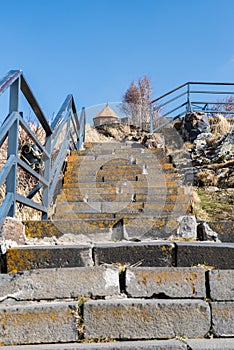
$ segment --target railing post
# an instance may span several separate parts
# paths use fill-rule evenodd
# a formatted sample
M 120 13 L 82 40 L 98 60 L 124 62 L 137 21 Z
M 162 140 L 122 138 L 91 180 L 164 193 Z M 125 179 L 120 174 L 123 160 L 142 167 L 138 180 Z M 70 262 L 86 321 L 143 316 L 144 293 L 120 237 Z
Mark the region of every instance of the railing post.
M 82 147 L 82 145 L 85 140 L 85 132 L 86 116 L 85 107 L 82 107 L 79 126 L 80 130 L 79 128 L 79 136 L 78 145 L 78 149 L 79 151 Z
M 43 191 L 42 200 L 42 204 L 47 208 L 47 212 L 42 213 L 42 220 L 44 220 L 48 219 L 48 214 L 50 201 L 49 196 L 49 189 L 51 178 L 50 180 L 51 168 L 51 151 L 52 135 L 48 135 L 46 138 L 46 142 L 45 147 L 50 156 L 50 157 L 45 160 L 44 176 L 45 180 L 47 180 L 49 184 L 49 186 L 44 188 Z
M 16 205 L 15 198 L 17 182 L 17 162 L 15 162 L 10 171 L 6 179 L 6 194 L 11 193 L 13 194 L 13 202 L 9 211 L 8 216 L 14 217 L 15 213 L 15 207 Z M 18 135 L 19 123 L 19 119 L 17 118 L 11 127 L 8 132 L 8 152 L 7 156 L 14 155 L 17 157 L 18 153 Z M 19 95 L 20 81 L 18 77 L 10 87 L 9 111 L 9 116 L 13 112 L 18 112 L 19 108 Z
M 19 95 L 20 81 L 19 79 L 21 78 L 17 78 L 14 83 L 10 86 L 10 93 L 9 110 L 9 114 L 10 114 L 15 111 L 16 112 L 18 112 L 19 108 Z
M 190 85 L 188 82 L 187 91 L 187 102 L 186 109 L 186 113 L 191 113 L 192 111 L 191 101 L 190 97 L 191 99 L 190 92 Z
M 17 175 L 17 162 L 15 162 L 10 171 L 6 179 L 6 194 L 11 193 L 13 194 L 13 202 L 9 212 L 8 211 L 8 216 L 14 217 L 15 213 L 15 198 L 17 182 L 16 183 Z M 10 155 L 15 155 L 17 158 L 18 148 L 18 135 L 19 119 L 17 118 L 11 127 L 8 132 L 8 159 Z

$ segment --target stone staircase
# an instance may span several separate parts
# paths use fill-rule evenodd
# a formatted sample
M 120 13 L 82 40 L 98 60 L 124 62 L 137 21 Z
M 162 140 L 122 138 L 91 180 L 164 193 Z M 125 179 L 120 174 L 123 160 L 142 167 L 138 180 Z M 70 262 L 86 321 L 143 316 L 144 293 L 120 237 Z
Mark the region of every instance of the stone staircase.
M 24 223 L 28 244 L 8 249 L 5 258 L 5 273 L 0 275 L 0 345 L 4 349 L 137 349 L 174 349 L 234 349 L 234 342 L 233 243 L 199 242 L 195 240 L 183 239 L 179 235 L 180 218 L 191 215 L 191 197 L 179 184 L 176 172 L 162 149 L 146 149 L 136 143 L 86 143 L 84 150 L 71 153 L 68 159 L 62 190 L 57 199 L 55 214 L 50 221 L 29 221 Z

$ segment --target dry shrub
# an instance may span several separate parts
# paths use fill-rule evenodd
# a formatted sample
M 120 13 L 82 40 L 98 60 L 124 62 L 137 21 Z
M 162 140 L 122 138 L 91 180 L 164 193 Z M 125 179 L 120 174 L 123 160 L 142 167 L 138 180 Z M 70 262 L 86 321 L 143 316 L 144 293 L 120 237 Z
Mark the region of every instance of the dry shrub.
M 214 171 L 206 169 L 206 170 L 198 172 L 195 177 L 195 183 L 199 186 L 203 187 L 210 186 L 217 186 L 218 182 L 218 180 L 217 176 L 216 176 Z
M 220 138 L 220 134 L 217 134 L 213 135 L 207 139 L 207 145 L 210 146 L 214 145 Z
M 194 146 L 192 145 L 194 144 L 188 141 L 187 141 L 185 142 L 184 142 L 183 146 L 184 150 L 189 150 L 193 149 Z
M 224 135 L 229 133 L 231 128 L 230 124 L 226 118 L 221 114 L 217 114 L 217 118 L 218 118 L 217 122 L 214 127 L 214 135 L 218 136 L 219 135 Z

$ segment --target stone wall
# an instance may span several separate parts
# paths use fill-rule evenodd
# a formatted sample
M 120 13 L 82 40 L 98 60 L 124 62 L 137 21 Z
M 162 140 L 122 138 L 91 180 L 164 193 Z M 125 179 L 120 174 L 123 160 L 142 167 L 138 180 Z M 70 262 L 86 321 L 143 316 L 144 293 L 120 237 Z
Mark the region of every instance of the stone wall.
M 53 263 L 56 255 L 61 267 L 52 267 L 47 247 L 33 248 L 39 262 L 41 253 L 47 263 L 43 266 L 31 266 L 32 270 L 25 271 L 21 264 L 22 272 L 0 275 L 0 343 L 5 346 L 18 345 L 36 344 L 49 343 L 74 343 L 72 348 L 95 349 L 234 349 L 234 333 L 234 295 L 233 244 L 202 242 L 168 242 L 154 242 L 97 244 L 93 246 L 69 247 L 74 250 L 69 254 L 69 248 L 57 250 L 53 247 Z M 70 346 L 60 345 L 56 347 L 49 345 L 44 349 L 70 349 Z M 73 262 L 73 266 L 63 265 L 64 260 Z M 88 341 L 91 345 L 82 344 Z M 38 349 L 43 349 L 42 344 Z

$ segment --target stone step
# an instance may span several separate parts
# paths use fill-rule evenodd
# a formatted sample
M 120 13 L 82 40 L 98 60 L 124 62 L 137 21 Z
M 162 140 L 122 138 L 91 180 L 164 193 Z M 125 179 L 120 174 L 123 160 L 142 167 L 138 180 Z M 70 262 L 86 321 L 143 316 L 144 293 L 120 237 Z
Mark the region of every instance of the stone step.
M 125 152 L 125 153 L 121 152 L 123 153 L 91 154 L 82 154 L 74 156 L 69 156 L 67 159 L 69 163 L 81 163 L 85 162 L 85 163 L 89 164 L 89 162 L 97 161 L 99 164 L 104 164 L 109 162 L 118 161 L 119 165 L 120 164 L 122 159 L 122 164 L 126 164 L 126 160 L 129 164 L 129 162 L 133 164 L 141 164 L 145 162 L 150 163 L 148 162 L 153 161 L 156 163 L 170 163 L 169 158 L 165 155 L 166 154 L 161 152 L 155 153 L 139 153 Z
M 178 340 L 173 340 L 157 340 L 121 341 L 110 341 L 97 343 L 95 342 L 91 343 L 83 342 L 79 343 L 53 344 L 28 345 L 16 346 L 3 346 L 2 349 L 5 350 L 67 350 L 74 350 L 78 349 L 87 350 L 140 350 L 187 350 L 187 346 L 182 342 Z M 206 349 L 221 350 L 232 349 L 230 348 L 218 348 L 208 348 Z M 227 341 L 224 338 L 224 347 Z M 198 349 L 203 350 L 203 348 Z
M 215 222 L 209 222 L 208 224 L 211 229 L 215 232 L 217 233 L 218 238 L 221 242 L 234 243 L 234 221 L 219 221 Z M 208 238 L 204 236 L 201 238 L 205 240 Z
M 202 299 L 207 297 L 206 290 L 206 282 L 205 269 L 201 267 L 186 267 L 182 268 L 172 267 L 136 267 L 126 266 L 123 274 L 120 266 L 114 265 L 106 265 L 85 267 L 55 268 L 36 269 L 31 271 L 27 270 L 4 275 L 0 275 L 0 299 L 6 303 L 10 301 L 10 296 L 18 301 L 39 300 L 56 300 L 78 298 L 82 297 L 97 298 L 119 296 L 124 292 L 131 298 L 150 298 L 160 294 L 167 298 L 185 298 Z M 223 282 L 232 285 L 227 280 L 233 276 L 233 270 L 213 270 L 217 276 L 221 277 Z M 210 286 L 212 290 L 212 294 L 217 289 L 213 284 L 217 281 L 211 276 Z M 227 300 L 232 301 L 234 298 L 233 292 L 229 292 L 229 296 L 225 293 Z M 29 278 L 31 283 L 27 285 Z M 228 286 L 224 289 L 228 292 Z
M 122 201 L 108 202 L 106 201 L 100 202 L 89 201 L 91 202 L 70 202 L 58 203 L 56 208 L 56 212 L 55 216 L 60 215 L 71 213 L 97 213 L 95 212 L 104 213 L 121 213 L 119 212 L 128 213 L 134 212 L 137 213 L 154 213 L 154 216 L 164 211 L 164 213 L 173 211 L 177 213 L 185 213 L 191 211 L 191 206 L 190 201 L 184 202 L 179 201 L 175 203 L 169 201 L 157 202 L 129 202 L 131 201 L 123 202 Z
M 95 160 L 99 160 L 112 161 L 118 159 L 124 159 L 130 161 L 134 164 L 135 160 L 152 159 L 153 159 L 157 160 L 166 158 L 168 162 L 168 158 L 166 156 L 165 152 L 161 151 L 162 150 L 155 152 L 142 152 L 131 150 L 114 150 L 116 151 L 106 150 L 108 151 L 93 152 L 89 152 L 81 151 L 76 155 L 71 155 L 67 157 L 68 162 L 74 162 L 88 160 L 86 161 Z
M 175 169 L 172 164 L 168 162 L 166 158 L 163 158 L 162 161 L 157 160 L 153 160 L 146 162 L 143 160 L 139 161 L 135 164 L 130 164 L 128 160 L 118 159 L 113 162 L 109 161 L 104 163 L 96 160 L 88 161 L 84 160 L 83 162 L 71 162 L 67 164 L 67 171 L 76 171 L 89 172 L 100 171 L 100 169 L 107 170 L 109 169 L 113 171 L 116 169 L 124 169 L 122 170 L 133 168 L 142 169 L 142 170 L 146 168 L 148 172 L 161 171 L 165 171 L 169 172 L 170 171 L 175 172 Z
M 31 270 L 27 270 L 16 273 L 6 274 L 0 274 L 0 300 L 9 301 L 10 295 L 18 301 L 41 300 L 49 300 L 76 299 L 83 297 L 97 297 L 101 298 L 107 296 L 120 295 L 119 270 L 118 265 L 112 266 L 103 265 L 101 266 L 53 268 L 49 266 L 49 268 L 42 268 Z M 177 275 L 179 276 L 183 275 L 191 277 L 191 273 L 185 269 L 178 269 Z M 197 291 L 200 288 L 194 280 Z M 179 288 L 178 289 L 178 295 L 180 295 Z M 30 279 L 30 284 L 27 283 Z
M 108 195 L 125 194 L 129 194 L 136 193 L 138 196 L 143 195 L 151 195 L 157 197 L 163 197 L 168 196 L 167 197 L 179 195 L 184 195 L 186 189 L 182 188 L 177 188 L 173 187 L 169 188 L 165 187 L 149 186 L 138 186 L 136 188 L 129 186 L 120 185 L 116 187 L 112 186 L 105 186 L 100 187 L 93 183 L 89 186 L 78 188 L 73 188 L 75 189 L 64 187 L 62 190 L 61 196 L 65 198 L 67 196 L 72 196 L 70 195 L 78 196 L 86 194 L 89 195 L 96 194 L 102 196 Z M 187 189 L 188 195 L 190 198 L 190 189 Z M 85 193 L 84 191 L 85 188 Z
M 85 339 L 97 338 L 101 333 L 103 337 L 114 339 L 118 339 L 121 333 L 121 338 L 132 340 L 140 339 L 165 338 L 171 339 L 183 335 L 184 338 L 203 338 L 209 332 L 211 323 L 211 314 L 208 302 L 200 300 L 180 300 L 176 299 L 172 300 L 152 299 L 148 300 L 136 299 L 118 300 L 120 299 L 114 299 L 110 300 L 88 300 L 84 305 L 84 310 L 85 330 L 84 335 Z
M 129 175 L 135 175 L 142 174 L 147 176 L 151 175 L 152 176 L 156 176 L 165 175 L 163 176 L 174 174 L 174 175 L 178 174 L 174 171 L 165 171 L 162 169 L 145 169 L 141 167 L 135 166 L 131 166 L 127 167 L 116 167 L 100 169 L 90 169 L 86 168 L 86 169 L 81 168 L 73 169 L 67 169 L 65 176 L 76 176 L 81 177 L 88 176 L 93 176 L 93 177 L 110 175 L 117 174 L 120 176 Z
M 69 302 L 33 302 L 25 304 L 18 303 L 13 305 L 0 305 L 0 333 L 1 345 L 30 344 L 65 342 L 74 342 L 78 340 L 77 321 L 78 314 L 77 311 L 78 306 L 77 302 L 71 301 Z
M 204 338 L 210 329 L 211 322 L 210 309 L 208 302 L 200 300 L 159 300 L 161 299 L 147 300 L 132 299 L 124 300 L 114 299 L 112 300 L 88 300 L 83 304 L 85 329 L 84 334 L 84 340 L 90 340 L 100 338 L 100 334 L 105 338 L 112 340 L 119 339 L 132 340 L 158 338 L 166 338 L 175 342 L 174 338 L 180 338 L 180 331 L 182 331 L 185 339 L 192 344 L 202 344 L 201 340 L 197 343 L 195 339 L 191 342 L 188 338 Z M 76 324 L 78 316 L 78 305 L 74 302 L 48 302 L 39 304 L 33 303 L 30 305 L 20 304 L 9 306 L 0 306 L 0 313 L 4 315 L 2 324 L 4 344 L 29 344 L 65 342 L 77 342 L 82 330 L 76 328 Z M 139 334 L 139 328 L 143 321 L 144 325 Z
M 139 217 L 144 218 L 151 218 L 156 221 L 156 217 L 153 216 L 146 213 L 145 214 L 140 212 L 140 213 L 141 214 L 132 212 L 130 213 L 117 212 L 115 213 L 112 212 L 108 213 L 102 213 L 98 212 L 94 213 L 90 213 L 84 212 L 86 213 L 82 213 L 78 212 L 80 213 L 72 213 L 64 215 L 61 212 L 61 215 L 57 213 L 56 212 L 52 219 L 54 221 L 59 221 L 63 220 L 67 221 L 67 220 L 88 219 L 96 220 L 109 219 L 117 219 L 118 222 L 121 219 L 127 219 L 127 218 L 131 219 L 135 219 Z M 161 213 L 160 218 L 165 218 L 168 214 L 166 213 Z M 174 216 L 176 215 L 173 211 Z
M 166 181 L 169 180 L 175 180 L 178 178 L 176 173 L 172 172 L 167 173 L 160 170 L 151 172 L 143 172 L 142 169 L 138 169 L 124 170 L 116 169 L 116 171 L 112 170 L 107 170 L 91 171 L 85 172 L 81 171 L 67 171 L 65 174 L 64 181 L 68 182 L 70 181 L 74 182 L 74 180 L 77 181 L 84 182 L 84 180 L 91 182 L 96 181 L 96 182 L 113 181 L 117 181 L 117 179 L 121 180 L 140 181 L 144 181 L 145 178 L 151 180 L 153 179 L 157 181 L 162 180 Z
M 126 181 L 119 181 L 117 182 L 112 182 L 114 183 L 108 182 L 104 182 L 94 183 L 96 182 L 88 183 L 84 183 L 86 182 L 80 183 L 76 182 L 72 183 L 65 183 L 62 188 L 67 190 L 67 189 L 76 191 L 78 189 L 83 189 L 90 188 L 97 189 L 98 192 L 100 189 L 104 189 L 107 191 L 111 191 L 114 189 L 121 187 L 134 187 L 134 189 L 143 188 L 152 188 L 169 191 L 175 190 L 176 191 L 180 188 L 182 187 L 178 186 L 178 185 L 177 181 L 170 181 L 165 182 L 163 181 L 159 182 L 139 181 L 130 182 Z
M 83 316 L 85 326 L 84 335 L 84 339 L 89 340 L 97 339 L 101 337 L 114 340 L 131 340 L 163 338 L 174 340 L 175 337 L 179 337 L 181 331 L 185 338 L 203 338 L 210 329 L 211 322 L 210 309 L 208 302 L 200 300 L 163 300 L 157 299 L 149 300 L 131 299 L 125 300 L 113 299 L 111 300 L 89 300 L 84 303 L 83 307 L 84 311 Z M 29 305 L 21 304 L 5 306 L 0 306 L 0 314 L 3 316 L 0 321 L 1 327 L 0 333 L 5 345 L 66 342 L 77 342 L 81 334 L 82 330 L 77 327 L 78 311 L 78 302 L 70 301 L 72 302 L 50 302 L 32 303 Z
M 116 214 L 114 213 L 102 213 L 98 212 L 94 213 L 90 213 L 84 212 L 86 213 L 73 213 L 64 215 L 61 211 L 61 214 L 60 214 L 56 212 L 53 217 L 53 220 L 60 220 L 83 219 L 91 219 L 95 220 L 110 219 L 116 219 Z
M 79 194 L 75 193 L 66 193 L 62 192 L 62 194 L 57 196 L 57 203 L 70 202 L 87 202 L 92 201 L 90 202 L 102 201 L 100 202 L 106 201 L 111 202 L 113 201 L 130 202 L 133 200 L 136 202 L 162 202 L 173 203 L 177 201 L 182 202 L 189 201 L 190 197 L 182 193 L 179 197 L 177 194 L 155 194 L 149 191 L 144 194 L 140 193 L 136 193 L 132 190 L 130 193 L 129 188 L 121 193 L 110 193 L 102 192 L 102 193 L 94 191 L 89 190 L 85 192 L 83 191 L 79 192 Z
M 31 246 L 22 246 L 8 249 L 6 255 L 7 272 L 12 273 L 20 271 L 31 270 L 54 268 L 64 268 L 87 267 L 113 264 L 122 267 L 136 266 L 145 267 L 187 267 L 204 266 L 205 269 L 217 269 L 221 271 L 215 272 L 211 271 L 209 276 L 210 290 L 211 295 L 214 300 L 233 300 L 233 275 L 234 263 L 233 258 L 234 244 L 202 242 L 178 242 L 161 241 L 128 242 L 125 241 L 116 243 L 112 242 L 100 243 L 96 243 L 81 245 Z M 29 284 L 25 289 L 31 288 Z
M 169 267 L 175 264 L 175 247 L 173 243 L 164 241 L 165 242 L 153 242 L 137 243 L 133 242 L 129 243 L 107 243 L 79 245 L 47 246 L 25 246 L 8 249 L 6 257 L 7 267 L 7 273 L 13 273 L 19 271 L 58 268 L 89 267 L 94 265 L 97 266 L 105 264 L 116 264 L 129 265 L 140 264 L 142 266 Z
M 86 149 L 90 149 L 97 148 L 104 149 L 121 148 L 145 148 L 142 144 L 135 142 L 121 142 L 115 141 L 117 142 L 94 142 L 84 143 L 83 146 Z M 74 154 L 78 151 L 74 150 L 70 153 Z
M 95 161 L 90 161 L 87 165 L 85 161 L 83 162 L 71 162 L 67 163 L 67 170 L 87 171 L 100 169 L 105 170 L 124 169 L 122 170 L 136 168 L 149 169 L 153 171 L 154 169 L 158 167 L 158 163 L 162 169 L 167 171 L 172 170 L 176 171 L 175 170 L 174 165 L 168 162 L 162 163 L 158 161 L 153 160 L 152 162 L 148 162 L 148 164 L 144 164 L 143 160 L 141 164 L 131 164 L 129 160 L 125 160 L 122 163 L 122 159 L 116 159 L 111 161 L 110 161 L 100 165 L 98 167 Z
M 162 239 L 167 238 L 178 229 L 179 224 L 174 213 L 169 219 L 166 214 L 158 216 L 158 217 L 142 215 L 116 213 L 114 218 L 110 218 L 106 217 L 102 218 L 89 217 L 85 212 L 86 218 L 82 218 L 81 214 L 72 213 L 59 216 L 53 220 L 40 222 L 36 221 L 28 221 L 24 222 L 25 226 L 25 234 L 28 239 L 36 238 L 40 239 L 52 237 L 60 237 L 67 234 L 72 234 L 77 235 L 76 242 L 79 242 L 79 239 L 86 237 L 86 241 L 103 241 L 112 242 L 117 239 L 119 240 L 124 238 L 133 239 L 143 239 L 149 237 L 153 239 Z
M 96 184 L 97 187 L 102 187 L 101 183 L 106 183 L 108 187 L 118 186 L 123 184 L 124 185 L 130 184 L 133 186 L 148 186 L 161 187 L 165 186 L 166 187 L 179 187 L 178 180 L 177 178 L 173 179 L 173 178 L 169 180 L 164 178 L 159 179 L 155 178 L 148 178 L 144 175 L 145 176 L 138 175 L 138 176 L 134 178 L 134 176 L 129 178 L 130 179 L 126 179 L 126 177 L 121 178 L 117 176 L 115 178 L 114 176 L 110 179 L 103 179 L 106 181 L 98 181 L 97 182 L 95 178 L 91 183 L 87 178 L 82 179 L 82 181 L 77 179 L 76 177 L 68 179 L 66 177 L 64 180 L 64 187 L 75 187 L 82 187 L 86 185 L 88 188 L 90 183 Z
M 64 184 L 71 183 L 89 183 L 96 182 L 94 183 L 107 182 L 107 183 L 114 182 L 126 182 L 124 181 L 133 182 L 146 182 L 155 184 L 158 183 L 167 182 L 171 183 L 177 181 L 178 177 L 173 174 L 160 175 L 156 174 L 151 176 L 147 175 L 140 174 L 136 175 L 127 174 L 123 175 L 116 174 L 103 176 L 99 174 L 98 176 L 81 176 L 78 174 L 70 177 L 67 174 L 64 179 Z
M 233 350 L 234 348 L 233 346 L 234 340 L 233 338 L 212 338 L 210 339 L 182 339 L 181 341 L 177 339 L 156 340 L 120 341 L 110 341 L 106 343 L 82 343 L 50 344 L 30 345 L 8 346 L 3 346 L 2 349 L 5 350 L 74 350 L 78 349 L 89 350 L 153 350 L 218 350 Z M 189 347 L 188 349 L 187 344 Z
M 138 144 L 132 145 L 128 144 L 108 143 L 110 144 L 105 143 L 101 148 L 97 144 L 93 147 L 84 149 L 79 151 L 75 150 L 71 151 L 71 156 L 75 156 L 77 155 L 91 153 L 89 154 L 96 153 L 100 153 L 111 152 L 116 151 L 126 153 L 124 152 L 144 153 L 157 153 L 164 152 L 166 151 L 162 148 L 155 148 L 153 149 L 147 148 L 140 144 Z

